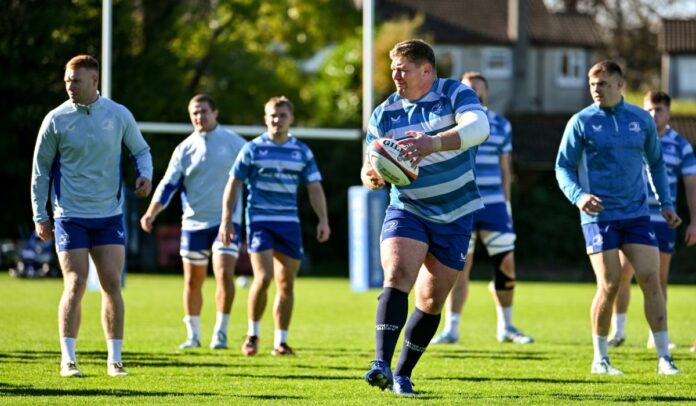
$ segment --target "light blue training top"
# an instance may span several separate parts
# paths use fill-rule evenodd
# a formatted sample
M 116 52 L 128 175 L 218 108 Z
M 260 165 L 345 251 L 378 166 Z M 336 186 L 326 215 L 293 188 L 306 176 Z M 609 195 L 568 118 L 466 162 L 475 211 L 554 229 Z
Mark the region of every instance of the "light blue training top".
M 38 135 L 34 153 L 31 186 L 31 196 L 34 222 L 41 223 L 50 220 L 46 205 L 50 195 L 54 217 L 103 218 L 122 214 L 122 144 L 126 148 L 134 162 L 137 176 L 152 179 L 152 161 L 149 148 L 137 126 L 135 119 L 125 107 L 109 99 L 100 96 L 91 105 L 79 105 L 68 100 L 52 111 L 44 119 Z
M 245 220 L 247 225 L 256 222 L 299 222 L 297 203 L 298 188 L 301 183 L 308 184 L 322 181 L 322 179 L 313 154 L 309 147 L 294 137 L 290 135 L 284 143 L 278 144 L 271 139 L 267 132 L 244 145 L 229 175 L 244 182 L 246 186 L 247 200 Z
M 512 134 L 510 122 L 502 116 L 490 110 L 486 111 L 490 126 L 490 134 L 487 140 L 482 144 L 478 146 L 478 150 L 475 158 L 476 178 L 476 182 L 483 200 L 484 204 L 505 203 L 505 199 L 502 182 L 502 176 L 500 162 L 501 155 L 512 152 Z
M 679 179 L 687 176 L 696 175 L 696 158 L 692 146 L 686 139 L 671 128 L 668 128 L 664 135 L 659 136 L 666 166 L 671 198 L 674 206 L 676 207 L 678 184 Z M 662 216 L 660 206 L 653 189 L 653 184 L 649 185 L 650 198 L 649 202 L 651 221 L 660 222 L 667 222 Z
M 623 101 L 610 108 L 601 108 L 594 103 L 574 115 L 568 122 L 561 141 L 555 167 L 557 181 L 562 191 L 571 203 L 575 204 L 584 194 L 593 194 L 601 199 L 604 210 L 593 216 L 580 212 L 582 224 L 604 221 L 628 219 L 649 215 L 647 185 L 648 181 L 644 163 L 649 166 L 659 198 L 661 209 L 673 209 L 673 204 L 670 196 L 663 156 L 654 121 L 648 112 L 634 105 L 627 103 Z
M 245 141 L 241 136 L 218 125 L 210 132 L 193 132 L 175 148 L 164 176 L 154 192 L 153 200 L 166 207 L 176 192 L 180 192 L 182 203 L 182 229 L 196 231 L 218 226 L 221 220 L 223 195 L 227 180 L 227 175 Z M 236 203 L 232 221 L 237 224 L 241 224 L 241 193 Z
M 416 180 L 405 186 L 391 185 L 390 207 L 407 211 L 427 220 L 438 223 L 448 223 L 484 207 L 475 180 L 475 163 L 476 147 L 465 150 L 442 151 L 428 155 L 419 163 L 419 174 Z M 369 122 L 365 143 L 368 145 L 377 138 L 390 138 L 396 140 L 407 138 L 405 132 L 411 130 L 421 132 L 432 136 L 457 126 L 457 121 L 464 112 L 483 109 L 475 92 L 469 87 L 456 80 L 450 79 L 436 79 L 428 92 L 416 101 L 410 101 L 400 96 L 395 92 L 375 109 Z

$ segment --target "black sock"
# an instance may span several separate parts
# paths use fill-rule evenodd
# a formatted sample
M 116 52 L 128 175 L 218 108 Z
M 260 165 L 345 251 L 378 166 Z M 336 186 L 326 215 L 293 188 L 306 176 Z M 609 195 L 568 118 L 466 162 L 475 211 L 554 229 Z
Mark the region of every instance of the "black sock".
M 401 375 L 410 377 L 413 369 L 430 342 L 436 332 L 441 318 L 441 314 L 433 315 L 425 313 L 416 308 L 413 312 L 408 321 L 405 328 L 404 341 L 401 353 L 394 371 L 394 375 Z
M 375 358 L 386 361 L 388 365 L 390 365 L 400 333 L 406 321 L 408 310 L 408 294 L 393 288 L 385 288 L 378 298 L 378 304 L 376 314 L 376 345 Z

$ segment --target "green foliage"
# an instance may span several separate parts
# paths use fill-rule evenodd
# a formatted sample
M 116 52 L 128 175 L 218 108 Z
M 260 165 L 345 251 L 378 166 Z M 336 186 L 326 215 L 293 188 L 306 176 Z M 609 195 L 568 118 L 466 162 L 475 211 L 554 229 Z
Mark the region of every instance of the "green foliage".
M 406 400 L 368 386 L 362 378 L 373 356 L 376 291 L 351 293 L 346 279 L 300 278 L 296 284 L 295 310 L 288 340 L 299 355 L 289 358 L 271 357 L 273 323 L 269 307 L 261 324 L 260 354 L 245 358 L 239 351 L 246 329 L 246 289 L 239 289 L 233 306 L 228 337 L 229 350 L 212 351 L 206 347 L 186 352 L 176 348 L 185 337 L 181 306 L 181 276 L 129 275 L 124 293 L 126 320 L 123 360 L 131 375 L 122 379 L 109 378 L 105 372 L 106 349 L 99 320 L 100 294 L 88 291 L 83 300 L 81 329 L 77 347 L 78 362 L 86 376 L 80 379 L 68 379 L 58 376 L 60 356 L 55 312 L 63 285 L 59 279 L 29 280 L 10 279 L 5 272 L 0 273 L 0 295 L 3 299 L 0 342 L 0 403 L 17 405 L 56 404 L 154 405 L 189 404 L 346 404 L 355 405 L 402 404 Z M 687 404 L 696 402 L 696 357 L 688 351 L 696 326 L 693 311 L 696 301 L 692 286 L 670 286 L 670 339 L 679 345 L 673 353 L 676 364 L 686 372 L 683 376 L 665 377 L 655 374 L 655 352 L 643 347 L 648 329 L 644 320 L 639 291 L 635 286 L 627 324 L 627 344 L 612 351 L 612 362 L 627 374 L 619 378 L 595 376 L 589 373 L 592 351 L 590 325 L 587 314 L 595 289 L 594 284 L 542 283 L 517 283 L 515 323 L 538 341 L 525 347 L 495 342 L 495 312 L 485 283 L 472 282 L 469 298 L 463 313 L 460 345 L 430 346 L 413 373 L 419 403 L 436 405 L 485 404 L 568 404 L 601 405 L 623 403 L 654 404 L 660 402 Z M 201 316 L 204 345 L 208 343 L 214 322 L 214 279 L 209 277 L 204 286 L 205 306 Z

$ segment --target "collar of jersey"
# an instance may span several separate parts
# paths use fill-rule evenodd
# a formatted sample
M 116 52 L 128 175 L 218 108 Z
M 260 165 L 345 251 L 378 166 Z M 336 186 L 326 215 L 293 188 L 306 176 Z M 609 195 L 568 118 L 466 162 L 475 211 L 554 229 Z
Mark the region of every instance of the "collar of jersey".
M 85 105 L 77 103 L 73 103 L 73 107 L 74 106 L 76 110 L 85 112 L 89 114 L 89 113 L 97 108 L 101 105 L 102 101 L 102 97 L 98 94 L 97 95 L 97 99 L 93 102 L 91 104 Z
M 625 102 L 623 96 L 622 97 L 620 101 L 620 102 L 613 106 L 609 107 L 599 107 L 601 106 L 595 104 L 596 108 L 600 110 L 607 112 L 607 113 L 616 114 L 624 110 L 625 108 Z

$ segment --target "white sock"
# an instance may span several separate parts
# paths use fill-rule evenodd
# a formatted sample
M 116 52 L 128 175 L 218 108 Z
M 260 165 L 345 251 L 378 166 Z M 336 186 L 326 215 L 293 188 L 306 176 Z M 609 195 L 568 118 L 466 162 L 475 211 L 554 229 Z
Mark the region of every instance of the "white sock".
M 116 362 L 122 362 L 121 354 L 122 352 L 122 345 L 123 339 L 107 339 L 107 349 L 108 353 L 107 362 L 109 364 Z
M 258 321 L 248 320 L 248 330 L 247 335 L 250 336 L 256 336 L 258 337 L 260 333 L 260 321 Z
M 217 312 L 216 315 L 216 321 L 214 329 L 215 334 L 216 333 L 220 331 L 226 334 L 228 327 L 230 315 L 227 313 Z
M 288 334 L 288 330 L 275 330 L 274 333 L 274 348 L 278 348 L 282 343 L 287 343 Z
M 506 307 L 496 306 L 497 322 L 497 329 L 499 333 L 504 332 L 508 327 L 512 327 L 512 306 Z
M 186 315 L 183 319 L 187 329 L 187 339 L 194 339 L 200 341 L 200 316 Z
M 627 313 L 615 313 L 612 318 L 612 322 L 614 330 L 614 337 L 618 337 L 625 338 L 625 326 L 627 315 Z
M 76 338 L 70 337 L 61 337 L 60 341 L 61 351 L 61 365 L 71 361 L 76 363 Z
M 655 344 L 658 355 L 658 357 L 670 356 L 668 330 L 657 332 L 653 332 L 652 334 Z
M 459 337 L 458 330 L 461 317 L 461 313 L 448 312 L 445 321 L 444 332 L 454 337 Z
M 608 340 L 607 336 L 599 336 L 593 335 L 592 338 L 593 338 L 594 358 L 593 362 L 597 362 L 602 360 L 603 358 L 608 357 Z

